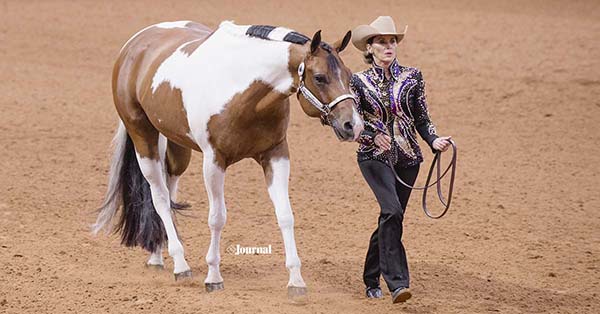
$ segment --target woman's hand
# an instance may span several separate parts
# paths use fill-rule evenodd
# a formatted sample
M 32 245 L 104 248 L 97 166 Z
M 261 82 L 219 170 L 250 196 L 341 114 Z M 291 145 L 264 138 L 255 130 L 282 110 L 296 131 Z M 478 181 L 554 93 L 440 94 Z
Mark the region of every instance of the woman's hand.
M 445 152 L 451 144 L 450 143 L 451 136 L 447 136 L 449 137 L 439 137 L 434 140 L 432 144 L 433 148 L 439 151 Z
M 388 135 L 381 133 L 377 133 L 377 134 L 374 139 L 374 141 L 377 146 L 385 151 L 391 149 L 391 139 Z

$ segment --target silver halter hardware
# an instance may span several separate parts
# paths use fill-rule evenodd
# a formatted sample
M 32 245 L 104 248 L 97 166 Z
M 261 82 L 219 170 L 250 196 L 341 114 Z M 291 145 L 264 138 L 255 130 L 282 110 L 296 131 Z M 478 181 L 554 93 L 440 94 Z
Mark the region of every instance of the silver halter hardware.
M 303 61 L 298 68 L 298 74 L 300 82 L 298 89 L 298 93 L 301 93 L 305 99 L 321 112 L 321 118 L 329 124 L 329 115 L 334 107 L 339 103 L 344 100 L 349 99 L 355 100 L 354 96 L 350 94 L 344 94 L 337 97 L 333 100 L 327 104 L 322 103 L 304 84 L 304 79 L 305 65 Z

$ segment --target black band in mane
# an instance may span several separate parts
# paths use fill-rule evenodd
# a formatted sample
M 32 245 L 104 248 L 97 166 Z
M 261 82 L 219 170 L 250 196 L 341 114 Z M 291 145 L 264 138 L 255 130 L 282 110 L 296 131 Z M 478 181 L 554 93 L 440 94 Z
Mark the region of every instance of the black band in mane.
M 291 43 L 303 45 L 309 41 L 311 39 L 306 36 L 297 32 L 293 31 L 292 31 L 285 36 L 283 40 Z
M 269 35 L 271 31 L 276 28 L 274 26 L 264 25 L 253 25 L 248 28 L 246 35 L 263 39 L 269 39 L 268 35 Z
M 267 25 L 251 25 L 246 32 L 246 35 L 259 38 L 269 40 L 273 40 L 269 36 L 276 27 Z M 297 44 L 303 45 L 311 39 L 304 35 L 294 31 L 291 31 L 284 36 L 283 41 L 292 43 Z

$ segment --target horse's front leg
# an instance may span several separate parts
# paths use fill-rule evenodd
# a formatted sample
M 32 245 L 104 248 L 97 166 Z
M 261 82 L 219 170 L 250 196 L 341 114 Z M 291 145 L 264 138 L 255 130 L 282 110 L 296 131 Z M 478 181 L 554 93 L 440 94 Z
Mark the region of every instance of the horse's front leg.
M 220 244 L 221 234 L 227 218 L 227 213 L 224 198 L 224 184 L 225 170 L 220 167 L 216 162 L 216 156 L 209 150 L 205 148 L 203 162 L 203 173 L 206 190 L 208 195 L 209 209 L 208 222 L 211 234 L 210 246 L 206 255 L 206 261 L 208 265 L 208 272 L 205 281 L 205 287 L 207 292 L 224 289 L 223 280 L 219 268 L 221 259 L 220 252 Z
M 287 141 L 285 140 L 274 148 L 260 157 L 260 162 L 263 168 L 268 188 L 268 192 L 275 208 L 278 224 L 281 230 L 285 247 L 286 265 L 290 275 L 288 285 L 288 297 L 295 301 L 304 301 L 306 297 L 307 291 L 306 285 L 301 275 L 301 262 L 298 256 L 294 234 L 294 218 L 289 199 L 288 186 L 290 169 L 289 156 Z

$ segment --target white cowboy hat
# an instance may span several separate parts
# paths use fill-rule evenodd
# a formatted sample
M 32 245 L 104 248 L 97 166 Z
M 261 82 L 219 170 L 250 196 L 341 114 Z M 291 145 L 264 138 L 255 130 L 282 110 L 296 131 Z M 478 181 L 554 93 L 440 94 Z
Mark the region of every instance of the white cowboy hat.
M 367 51 L 366 46 L 368 39 L 374 36 L 381 35 L 394 35 L 397 37 L 397 41 L 400 42 L 403 38 L 407 30 L 407 25 L 404 26 L 404 30 L 400 33 L 396 31 L 395 24 L 393 20 L 390 16 L 378 16 L 371 24 L 367 25 L 360 25 L 355 28 L 352 32 L 352 42 L 354 46 L 358 49 L 362 51 Z

